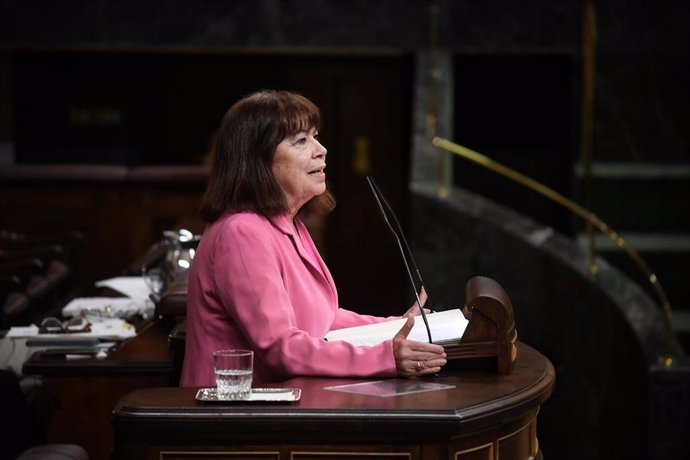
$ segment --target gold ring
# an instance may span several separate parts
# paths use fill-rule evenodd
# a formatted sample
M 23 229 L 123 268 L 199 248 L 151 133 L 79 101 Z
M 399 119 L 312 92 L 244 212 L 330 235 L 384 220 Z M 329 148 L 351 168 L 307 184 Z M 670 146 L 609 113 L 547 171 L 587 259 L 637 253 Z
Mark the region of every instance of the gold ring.
M 422 366 L 420 362 L 421 361 L 417 361 L 416 368 L 419 372 L 420 371 L 422 370 Z

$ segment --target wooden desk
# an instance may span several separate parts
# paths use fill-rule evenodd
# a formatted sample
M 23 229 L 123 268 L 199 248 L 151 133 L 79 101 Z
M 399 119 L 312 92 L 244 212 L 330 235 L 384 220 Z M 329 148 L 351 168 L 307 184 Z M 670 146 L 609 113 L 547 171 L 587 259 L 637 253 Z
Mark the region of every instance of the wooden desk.
M 302 399 L 294 403 L 276 404 L 206 403 L 195 401 L 195 388 L 168 388 L 137 390 L 124 397 L 113 411 L 115 446 L 112 459 L 157 459 L 172 460 L 209 458 L 218 459 L 398 459 L 528 459 L 541 457 L 536 436 L 536 421 L 540 405 L 553 391 L 555 379 L 553 366 L 543 355 L 521 343 L 513 374 L 501 376 L 486 372 L 455 373 L 437 381 L 456 386 L 452 389 L 383 398 L 323 390 L 324 386 L 357 382 L 353 380 L 318 378 L 296 378 L 275 387 L 301 387 Z
M 172 325 L 170 320 L 162 319 L 148 324 L 135 336 L 103 359 L 89 358 L 67 360 L 65 356 L 38 352 L 32 355 L 23 365 L 23 374 L 42 376 L 42 391 L 56 403 L 55 411 L 42 429 L 46 437 L 46 442 L 79 444 L 87 450 L 92 460 L 109 459 L 113 444 L 111 416 L 113 408 L 123 396 L 135 389 L 157 387 L 168 385 L 172 367 L 167 341 Z

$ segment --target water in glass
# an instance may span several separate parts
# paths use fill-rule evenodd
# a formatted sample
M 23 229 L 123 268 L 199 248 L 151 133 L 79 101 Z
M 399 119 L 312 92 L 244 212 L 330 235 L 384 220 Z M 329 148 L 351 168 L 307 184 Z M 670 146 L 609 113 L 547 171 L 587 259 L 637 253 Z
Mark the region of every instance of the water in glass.
M 227 399 L 247 399 L 251 393 L 252 375 L 252 370 L 225 369 L 221 369 L 215 371 L 216 377 L 217 394 L 220 398 Z

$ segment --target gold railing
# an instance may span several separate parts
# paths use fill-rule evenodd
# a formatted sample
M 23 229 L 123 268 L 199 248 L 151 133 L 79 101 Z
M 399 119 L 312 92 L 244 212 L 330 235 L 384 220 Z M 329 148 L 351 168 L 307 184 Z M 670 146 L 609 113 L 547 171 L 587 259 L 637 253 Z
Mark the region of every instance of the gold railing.
M 649 267 L 640 254 L 613 229 L 593 213 L 550 188 L 478 152 L 437 136 L 431 140 L 434 146 L 462 157 L 524 186 L 540 194 L 564 207 L 607 236 L 633 260 L 642 271 L 652 285 L 662 305 L 664 336 L 664 355 L 661 359 L 663 364 L 670 366 L 673 362 L 671 351 L 671 329 L 672 309 L 667 296 L 656 275 Z

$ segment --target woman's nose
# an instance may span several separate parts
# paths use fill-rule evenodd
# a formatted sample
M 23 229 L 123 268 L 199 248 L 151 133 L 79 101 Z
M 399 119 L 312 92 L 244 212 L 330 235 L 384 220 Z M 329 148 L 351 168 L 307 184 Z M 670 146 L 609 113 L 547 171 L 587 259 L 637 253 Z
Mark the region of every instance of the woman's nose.
M 327 149 L 318 141 L 314 141 L 316 142 L 315 157 L 318 158 L 325 157 L 327 154 Z

